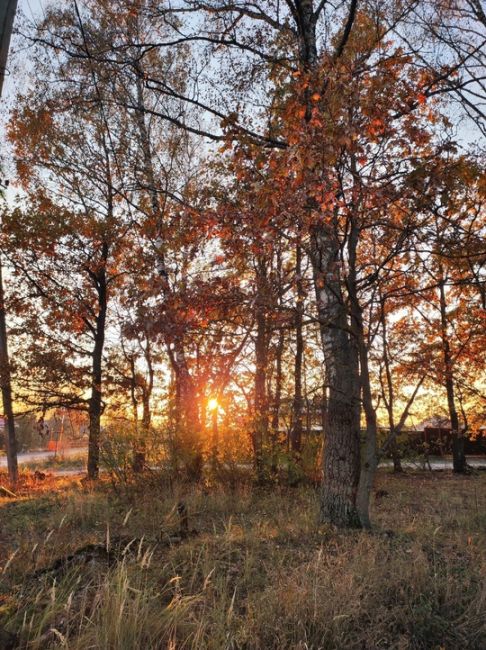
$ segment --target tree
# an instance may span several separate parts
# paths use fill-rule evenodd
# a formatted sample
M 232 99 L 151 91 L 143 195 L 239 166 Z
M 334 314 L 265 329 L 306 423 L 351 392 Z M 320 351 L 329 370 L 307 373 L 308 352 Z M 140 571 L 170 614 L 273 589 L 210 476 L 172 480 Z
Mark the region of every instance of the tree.
M 122 275 L 121 260 L 130 224 L 121 212 L 117 184 L 122 182 L 122 161 L 128 160 L 122 120 L 116 121 L 116 139 L 108 127 L 108 117 L 96 84 L 93 97 L 76 95 L 77 102 L 66 97 L 67 74 L 77 77 L 78 89 L 93 71 L 89 69 L 72 66 L 68 73 L 61 66 L 57 72 L 66 74 L 65 82 L 52 85 L 46 80 L 43 93 L 33 91 L 20 99 L 10 126 L 10 137 L 14 144 L 19 175 L 31 199 L 29 208 L 11 212 L 8 216 L 9 256 L 12 263 L 31 287 L 42 314 L 44 337 L 52 343 L 51 333 L 57 332 L 57 344 L 73 355 L 89 356 L 90 362 L 88 377 L 90 396 L 88 400 L 78 394 L 77 405 L 85 403 L 90 419 L 88 474 L 93 479 L 98 476 L 101 421 L 103 407 L 103 362 L 109 302 Z M 109 119 L 115 131 L 115 120 L 112 114 Z
M 17 454 L 15 427 L 12 399 L 11 376 L 7 334 L 4 286 L 2 267 L 2 260 L 0 255 L 0 380 L 3 408 L 6 417 L 7 439 L 7 457 L 10 482 L 15 485 L 18 477 Z M 9 0 L 0 7 L 0 23 L 1 27 L 0 38 L 0 98 L 1 98 L 7 62 L 11 33 L 17 5 L 16 0 Z
M 445 390 L 453 440 L 453 465 L 455 473 L 465 473 L 467 466 L 464 450 L 464 440 L 468 422 L 460 424 L 457 400 L 459 369 L 464 360 L 474 363 L 475 350 L 482 337 L 481 309 L 476 306 L 474 298 L 475 263 L 471 264 L 473 256 L 481 265 L 485 250 L 479 243 L 484 221 L 482 181 L 481 173 L 475 160 L 449 155 L 437 160 L 433 172 L 429 203 L 426 207 L 430 215 L 428 228 L 424 231 L 419 244 L 420 251 L 426 248 L 428 255 L 421 255 L 420 262 L 427 278 L 428 290 L 424 295 L 426 303 L 420 312 L 430 325 L 431 334 L 430 347 L 435 347 L 439 342 L 440 357 L 434 356 L 437 375 Z

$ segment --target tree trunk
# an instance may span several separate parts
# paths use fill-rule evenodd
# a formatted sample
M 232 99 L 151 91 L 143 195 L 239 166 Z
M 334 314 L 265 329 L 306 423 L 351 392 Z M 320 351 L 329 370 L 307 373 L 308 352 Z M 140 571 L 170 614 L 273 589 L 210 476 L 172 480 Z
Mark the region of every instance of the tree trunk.
M 133 465 L 133 469 L 135 473 L 139 473 L 143 471 L 146 465 L 146 457 L 147 437 L 150 431 L 151 419 L 151 407 L 150 402 L 153 389 L 154 375 L 151 352 L 151 348 L 147 332 L 146 334 L 146 347 L 144 351 L 144 355 L 148 370 L 148 379 L 143 376 L 142 383 L 142 413 L 141 430 L 136 430 L 136 447 L 134 452 Z
M 152 357 L 152 351 L 149 333 L 145 331 L 146 346 L 144 352 L 145 361 L 147 365 L 148 377 L 148 381 L 146 380 L 144 385 L 144 389 L 142 393 L 142 428 L 145 433 L 150 429 L 152 416 L 151 409 L 151 400 L 154 383 L 154 371 Z
M 339 241 L 336 234 L 337 224 L 329 225 L 322 222 L 310 228 L 311 242 L 311 254 L 322 345 L 329 390 L 325 423 L 325 436 L 323 456 L 323 476 L 321 493 L 320 520 L 345 527 L 360 527 L 356 501 L 357 490 L 360 472 L 360 411 L 358 366 L 355 350 L 350 339 L 346 307 L 342 296 Z M 299 42 L 301 64 L 305 70 L 312 71 L 317 65 L 316 16 L 313 0 L 299 0 L 295 5 L 295 16 Z M 312 104 L 310 100 L 313 90 L 310 84 L 306 91 L 306 108 L 305 121 L 309 124 L 312 114 Z M 317 209 L 315 198 L 309 195 L 306 206 L 312 210 Z M 347 30 L 351 28 L 352 20 L 348 20 Z
M 321 224 L 314 227 L 311 234 L 311 252 L 322 345 L 324 353 L 326 375 L 329 387 L 325 421 L 323 471 L 320 508 L 320 520 L 344 527 L 360 527 L 360 522 L 356 501 L 360 470 L 360 415 L 359 386 L 355 357 L 350 339 L 346 308 L 343 300 L 340 273 L 339 244 L 327 225 Z
M 212 410 L 211 417 L 211 421 L 212 425 L 211 430 L 211 452 L 214 459 L 217 459 L 219 450 L 219 438 L 218 415 L 218 408 L 216 407 Z
M 394 473 L 403 473 L 403 467 L 401 462 L 401 458 L 396 440 L 396 438 L 391 445 L 391 450 L 393 465 Z M 395 434 L 395 431 L 391 431 L 392 434 Z
M 388 353 L 388 341 L 386 321 L 385 300 L 380 291 L 380 303 L 381 307 L 380 314 L 380 321 L 382 326 L 383 348 L 383 360 L 385 368 L 387 387 L 387 392 L 384 386 L 382 390 L 385 405 L 388 415 L 390 435 L 394 438 L 390 445 L 390 449 L 392 456 L 394 473 L 403 473 L 403 469 L 400 455 L 396 439 L 396 433 L 394 415 L 394 391 L 390 363 L 390 359 Z
M 189 371 L 182 340 L 177 336 L 173 341 L 174 350 L 170 345 L 167 346 L 169 357 L 175 376 L 176 400 L 176 418 L 177 426 L 176 430 L 179 452 L 189 479 L 194 480 L 199 480 L 201 476 L 203 467 L 203 457 L 201 439 L 201 424 L 197 391 Z
M 464 447 L 464 437 L 460 431 L 458 414 L 456 409 L 454 383 L 453 370 L 453 362 L 448 331 L 447 311 L 445 291 L 445 282 L 442 267 L 440 270 L 439 293 L 441 324 L 441 334 L 444 368 L 444 376 L 448 407 L 451 424 L 453 460 L 453 471 L 456 473 L 466 473 L 467 469 L 467 465 Z
M 104 347 L 108 296 L 107 291 L 106 265 L 109 250 L 108 243 L 104 242 L 102 252 L 102 268 L 94 276 L 98 297 L 98 311 L 95 329 L 95 343 L 92 355 L 91 392 L 89 403 L 89 432 L 88 461 L 87 466 L 89 479 L 96 480 L 99 475 L 99 468 L 102 404 L 102 389 L 103 351 Z
M 139 440 L 139 435 L 140 435 L 138 423 L 138 403 L 136 395 L 137 379 L 135 360 L 134 355 L 130 355 L 129 361 L 130 367 L 130 390 L 135 430 L 135 442 L 133 451 L 132 466 L 134 473 L 139 473 L 143 471 L 145 460 L 144 454 L 140 451 Z
M 361 460 L 360 475 L 357 496 L 357 508 L 362 527 L 367 529 L 371 528 L 369 512 L 370 497 L 378 464 L 377 441 L 377 418 L 373 403 L 368 358 L 368 352 L 363 321 L 362 310 L 359 300 L 356 277 L 356 258 L 359 233 L 359 228 L 354 218 L 352 218 L 348 240 L 349 272 L 347 283 L 351 309 L 352 329 L 352 341 L 359 364 L 357 371 L 359 375 L 360 390 L 366 422 L 366 434 L 364 447 Z
M 255 301 L 255 312 L 257 329 L 255 343 L 255 363 L 253 424 L 252 439 L 258 480 L 263 480 L 264 467 L 263 469 L 264 453 L 268 435 L 268 407 L 266 385 L 268 357 L 268 346 L 266 304 L 266 270 L 264 261 L 259 260 L 257 272 L 257 293 Z
M 6 418 L 6 444 L 8 471 L 10 483 L 14 486 L 18 478 L 17 448 L 16 441 L 15 424 L 12 401 L 11 378 L 8 348 L 8 341 L 6 325 L 6 318 L 5 301 L 3 283 L 2 265 L 0 260 L 0 381 L 4 413 Z
M 187 460 L 187 470 L 191 477 L 197 480 L 202 476 L 203 460 L 200 436 L 201 430 L 201 424 L 197 399 L 197 393 L 188 366 L 182 340 L 178 337 L 174 338 L 174 354 L 170 356 L 176 376 L 178 395 L 181 412 L 175 416 L 182 425 L 176 433 L 182 434 L 182 443 Z M 163 282 L 163 291 L 168 295 L 172 294 L 165 262 L 164 245 L 162 226 L 163 211 L 156 185 L 156 175 L 153 162 L 153 152 L 145 118 L 146 112 L 142 79 L 144 73 L 138 60 L 135 65 L 137 75 L 136 79 L 137 95 L 137 110 L 135 115 L 139 132 L 144 164 L 144 173 L 151 203 L 152 214 L 156 225 L 156 248 L 158 272 Z
M 3 410 L 7 421 L 6 426 L 7 432 L 6 441 L 8 470 L 10 483 L 15 486 L 18 478 L 17 448 L 12 400 L 10 363 L 9 361 L 7 332 L 1 259 L 0 260 L 0 383 L 2 395 Z M 12 29 L 17 6 L 17 0 L 10 0 L 3 2 L 0 8 L 0 24 L 2 28 L 0 35 L 0 98 L 2 93 Z
M 294 366 L 294 391 L 293 410 L 292 427 L 290 439 L 290 444 L 291 450 L 294 456 L 299 457 L 302 445 L 303 417 L 302 378 L 302 371 L 304 347 L 303 332 L 304 296 L 302 272 L 302 247 L 297 243 L 296 252 L 296 265 L 295 272 L 297 293 L 297 297 L 295 309 L 295 325 L 296 347 Z
M 370 497 L 378 464 L 377 441 L 377 425 L 376 412 L 373 404 L 368 359 L 368 351 L 365 343 L 361 309 L 357 313 L 356 333 L 359 351 L 360 367 L 360 376 L 363 406 L 366 422 L 366 438 L 361 467 L 357 498 L 357 506 L 362 527 L 367 529 L 371 528 L 371 523 L 369 513 Z
M 136 376 L 135 359 L 133 355 L 131 355 L 128 360 L 130 368 L 130 395 L 132 406 L 132 410 L 135 428 L 136 435 L 138 435 L 138 403 L 136 393 Z
M 9 49 L 10 41 L 17 5 L 17 0 L 4 0 L 0 5 L 0 24 L 1 28 L 0 35 L 0 98 L 2 93 L 4 79 L 6 75 L 8 53 Z
M 285 334 L 284 329 L 281 329 L 279 333 L 276 349 L 275 364 L 276 362 L 275 379 L 275 389 L 273 403 L 271 428 L 272 426 L 272 431 L 275 441 L 278 440 L 280 421 L 280 413 L 282 393 L 282 381 L 283 377 L 282 368 L 282 359 L 285 341 Z

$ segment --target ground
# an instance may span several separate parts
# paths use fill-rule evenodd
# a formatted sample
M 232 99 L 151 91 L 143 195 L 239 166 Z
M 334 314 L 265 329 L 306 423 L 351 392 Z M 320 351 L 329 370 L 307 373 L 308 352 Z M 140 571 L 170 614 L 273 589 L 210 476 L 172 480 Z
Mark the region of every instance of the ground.
M 16 498 L 0 498 L 0 648 L 46 648 L 149 650 L 158 648 L 231 649 L 343 649 L 414 648 L 455 650 L 459 648 L 485 649 L 486 640 L 486 472 L 460 478 L 448 472 L 425 473 L 415 472 L 396 477 L 383 469 L 378 477 L 372 512 L 375 528 L 371 533 L 338 530 L 316 525 L 318 494 L 312 486 L 259 488 L 243 481 L 237 488 L 223 485 L 187 486 L 171 484 L 154 474 L 130 485 L 113 484 L 106 478 L 96 488 L 77 479 L 24 476 Z M 180 511 L 182 501 L 188 512 L 187 527 Z

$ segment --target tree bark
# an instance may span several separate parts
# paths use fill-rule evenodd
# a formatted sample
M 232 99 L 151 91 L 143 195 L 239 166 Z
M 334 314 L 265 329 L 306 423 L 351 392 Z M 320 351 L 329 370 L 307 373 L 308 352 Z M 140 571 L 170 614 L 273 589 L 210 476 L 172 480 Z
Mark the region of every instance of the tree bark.
M 276 366 L 275 371 L 275 390 L 273 398 L 272 419 L 271 425 L 274 438 L 278 440 L 280 420 L 280 415 L 282 392 L 282 382 L 283 378 L 282 365 L 282 359 L 285 342 L 285 334 L 284 329 L 281 329 L 279 333 L 276 349 L 275 362 Z
M 0 98 L 2 94 L 4 79 L 6 75 L 7 61 L 11 35 L 17 6 L 17 0 L 4 0 L 0 5 L 0 26 L 1 30 L 0 35 Z
M 89 402 L 89 432 L 88 461 L 87 466 L 89 479 L 96 480 L 99 475 L 100 441 L 101 437 L 102 393 L 103 367 L 103 353 L 104 347 L 108 299 L 106 269 L 109 251 L 108 243 L 104 242 L 102 246 L 101 267 L 93 276 L 98 296 L 98 311 L 94 333 L 95 342 L 92 354 L 91 395 Z
M 138 403 L 136 393 L 136 377 L 135 358 L 131 354 L 128 360 L 130 368 L 130 395 L 132 406 L 132 410 L 135 428 L 136 436 L 138 433 Z
M 359 482 L 357 496 L 357 508 L 362 527 L 367 529 L 371 528 L 369 512 L 370 497 L 378 464 L 377 441 L 377 422 L 376 413 L 373 403 L 368 358 L 368 352 L 363 321 L 362 310 L 358 295 L 356 271 L 356 259 L 359 234 L 359 227 L 353 215 L 351 221 L 348 241 L 349 271 L 347 282 L 351 309 L 352 329 L 352 343 L 356 351 L 359 362 L 358 372 L 361 396 L 366 423 L 366 432 L 364 448 L 362 453 Z
M 4 414 L 6 418 L 6 426 L 7 432 L 6 441 L 8 470 L 10 483 L 15 486 L 18 478 L 17 445 L 16 443 L 15 424 L 12 401 L 11 379 L 6 322 L 6 318 L 1 260 L 0 261 L 0 381 Z M 17 0 L 7 0 L 0 8 L 0 24 L 1 28 L 0 39 L 0 98 L 2 93 L 12 29 L 17 6 Z
M 17 446 L 16 441 L 15 424 L 12 401 L 11 376 L 8 346 L 8 339 L 6 325 L 6 314 L 2 267 L 0 258 L 0 381 L 2 396 L 3 408 L 6 419 L 6 443 L 8 471 L 10 483 L 14 486 L 18 478 Z
M 320 224 L 313 228 L 311 234 L 311 252 L 322 345 L 324 353 L 326 376 L 329 388 L 325 421 L 323 471 L 320 505 L 320 520 L 344 527 L 361 527 L 356 501 L 360 470 L 360 412 L 359 389 L 355 357 L 350 339 L 346 308 L 343 300 L 340 271 L 339 246 L 335 236 L 328 225 Z
M 302 272 L 302 249 L 299 242 L 296 247 L 296 264 L 295 271 L 297 294 L 297 298 L 295 308 L 295 325 L 296 349 L 294 363 L 294 394 L 293 407 L 292 428 L 290 438 L 290 445 L 293 455 L 297 457 L 300 455 L 302 444 L 303 420 L 302 374 L 303 356 L 304 351 L 303 328 L 304 300 L 304 296 Z
M 361 392 L 366 422 L 366 438 L 363 452 L 357 498 L 357 506 L 362 527 L 367 529 L 371 528 L 371 523 L 369 513 L 370 497 L 378 464 L 377 441 L 377 423 L 376 412 L 373 404 L 368 359 L 368 351 L 365 341 L 361 310 L 357 304 L 355 313 L 357 342 L 359 351 Z

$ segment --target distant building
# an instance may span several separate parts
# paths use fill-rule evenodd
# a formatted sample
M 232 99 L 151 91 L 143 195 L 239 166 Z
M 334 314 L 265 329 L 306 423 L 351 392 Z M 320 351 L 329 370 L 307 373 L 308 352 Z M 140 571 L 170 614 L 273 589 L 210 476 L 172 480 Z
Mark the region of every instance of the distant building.
M 410 433 L 417 443 L 427 449 L 430 454 L 440 456 L 452 453 L 452 428 L 450 420 L 446 417 L 436 415 L 421 422 L 416 428 L 416 432 Z M 465 438 L 465 454 L 486 454 L 486 427 L 481 427 L 476 435 L 472 436 L 466 433 Z

